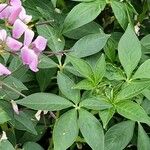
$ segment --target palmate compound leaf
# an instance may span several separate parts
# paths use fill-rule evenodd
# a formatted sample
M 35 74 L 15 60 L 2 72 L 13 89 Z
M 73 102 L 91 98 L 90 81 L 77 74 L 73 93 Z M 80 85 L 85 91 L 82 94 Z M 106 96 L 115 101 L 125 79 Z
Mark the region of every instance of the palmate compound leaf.
M 137 144 L 138 150 L 149 150 L 150 146 L 150 138 L 149 137 L 139 122 L 138 127 L 138 142 L 137 140 L 138 143 Z
M 54 94 L 46 93 L 37 93 L 30 95 L 20 100 L 16 101 L 18 105 L 19 104 L 35 110 L 46 110 L 53 111 L 60 110 L 73 106 L 73 103 L 66 99 L 62 97 L 58 96 Z
M 104 150 L 104 135 L 102 127 L 100 123 L 92 114 L 85 110 L 81 109 L 79 111 L 79 119 L 78 121 L 80 130 L 85 140 L 92 149 L 93 150 Z
M 150 118 L 142 107 L 138 104 L 134 102 L 127 100 L 123 100 L 125 101 L 121 101 L 115 104 L 116 106 L 117 111 L 120 115 L 124 116 L 124 117 L 134 121 L 145 123 L 149 125 L 150 125 Z
M 123 150 L 125 148 L 132 138 L 134 130 L 135 123 L 132 121 L 124 121 L 122 122 L 117 124 L 113 126 L 106 132 L 105 137 L 105 150 Z
M 75 141 L 78 135 L 79 130 L 77 122 L 77 110 L 75 109 L 73 109 L 69 111 L 64 114 L 56 121 L 53 132 L 54 149 L 57 150 L 65 150 L 71 146 Z
M 141 56 L 141 46 L 140 42 L 137 37 L 132 28 L 130 24 L 129 24 L 125 32 L 121 38 L 118 45 L 118 52 L 120 61 L 124 69 L 128 79 L 129 79 L 133 71 L 138 64 L 140 60 Z
M 77 5 L 70 11 L 66 18 L 64 22 L 63 31 L 63 33 L 65 33 L 77 28 L 90 22 L 96 18 L 104 8 L 106 4 L 106 1 L 104 0 L 98 1 L 100 0 L 96 0 L 88 3 L 84 3 L 84 2 Z

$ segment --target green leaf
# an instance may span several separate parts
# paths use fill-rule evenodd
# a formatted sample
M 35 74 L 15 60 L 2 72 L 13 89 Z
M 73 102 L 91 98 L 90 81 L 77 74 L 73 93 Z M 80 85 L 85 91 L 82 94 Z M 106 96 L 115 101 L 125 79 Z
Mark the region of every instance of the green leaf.
M 118 48 L 119 58 L 122 65 L 126 73 L 128 79 L 129 79 L 133 71 L 139 62 L 139 61 L 141 57 L 141 45 L 131 26 L 130 24 L 129 24 L 124 34 L 121 38 L 119 42 Z
M 85 110 L 81 109 L 79 111 L 79 118 L 78 123 L 79 121 L 79 127 L 83 136 L 85 140 L 92 149 L 93 150 L 104 150 L 104 135 L 102 127 L 100 123 L 92 114 Z
M 40 124 L 40 123 L 36 126 L 36 130 L 38 134 L 38 135 L 31 134 L 30 132 L 23 132 L 24 134 L 18 139 L 18 143 L 33 142 L 35 142 L 40 141 L 45 134 L 46 132 L 45 133 L 46 129 L 45 131 L 45 125 L 44 124 Z M 37 120 L 34 121 L 37 122 Z
M 150 100 L 150 90 L 148 89 L 144 89 L 146 90 L 143 90 L 142 94 L 149 100 Z
M 84 25 L 90 22 L 96 18 L 104 8 L 106 4 L 105 0 L 100 0 L 102 1 L 97 0 L 92 2 L 86 3 L 81 3 L 77 5 L 70 11 L 65 20 L 64 23 L 63 33 L 65 33 L 72 30 Z
M 134 25 L 135 18 L 134 20 L 135 15 L 139 15 L 138 14 L 132 5 L 128 0 L 125 4 L 124 2 L 126 9 L 128 20 L 128 21 L 133 27 Z
M 88 64 L 89 63 L 84 60 L 70 55 L 67 55 L 68 59 L 69 59 L 73 66 L 82 76 L 91 80 L 92 80 L 93 76 L 93 72 L 91 66 Z
M 73 109 L 69 111 L 64 114 L 56 121 L 53 132 L 54 149 L 59 150 L 65 150 L 71 146 L 75 141 L 78 135 L 79 130 L 77 122 L 77 111 L 74 109 Z
M 55 52 L 62 51 L 64 49 L 65 41 L 63 37 L 59 32 L 60 31 L 57 31 L 49 25 L 44 24 L 44 25 L 37 26 L 37 30 L 39 34 L 46 38 L 48 41 L 48 45 L 51 50 Z
M 145 98 L 142 102 L 141 105 L 147 114 L 150 115 L 150 100 Z
M 126 28 L 128 24 L 128 19 L 126 11 L 126 8 L 124 3 L 120 2 L 113 0 L 115 1 L 111 1 L 111 3 L 110 3 L 115 16 L 119 23 L 123 29 L 127 29 Z
M 102 110 L 107 109 L 112 107 L 112 105 L 105 101 L 97 98 L 95 97 L 91 97 L 93 98 L 89 98 L 82 101 L 79 106 L 82 107 L 89 109 L 96 110 Z
M 115 113 L 115 109 L 114 108 L 110 108 L 110 109 L 103 110 L 99 112 L 99 115 L 101 119 L 103 124 L 103 128 L 105 129 L 110 120 L 113 116 Z
M 91 90 L 95 87 L 94 83 L 86 79 L 85 79 L 81 81 L 72 87 L 74 88 L 72 89 L 80 89 L 87 90 Z
M 29 1 L 25 1 L 25 3 L 24 3 L 26 7 L 25 7 L 29 12 L 30 15 L 33 15 L 33 17 L 37 17 L 33 19 L 41 19 L 41 17 L 43 18 L 50 19 L 48 20 L 54 19 L 55 15 L 54 14 L 54 8 L 50 0 L 41 0 L 43 1 L 39 0 L 27 0 Z
M 2 124 L 10 120 L 9 114 L 8 116 L 7 114 L 4 110 L 0 108 L 0 124 Z
M 143 46 L 147 49 L 150 50 L 150 41 L 149 43 L 150 39 L 150 34 L 146 35 L 146 36 L 142 38 L 141 42 L 142 46 Z
M 108 150 L 123 150 L 128 144 L 131 140 L 133 136 L 134 129 L 135 123 L 132 121 L 124 121 L 122 122 L 117 124 L 113 126 L 106 132 L 105 139 L 105 149 Z
M 12 72 L 12 74 L 11 75 L 17 79 L 23 82 L 24 82 L 23 78 L 26 76 L 27 76 L 27 74 L 28 68 L 24 66 L 23 65 L 21 60 L 18 56 L 14 56 L 10 63 L 9 68 Z
M 0 97 L 2 97 L 6 99 L 16 99 L 20 97 L 20 94 L 19 94 L 13 90 L 16 90 L 20 92 L 24 90 L 27 90 L 27 87 L 19 80 L 18 79 L 11 76 L 8 77 L 6 77 L 2 82 L 1 80 L 3 88 L 0 90 Z
M 150 81 L 137 81 L 133 82 L 133 81 L 127 85 L 123 87 L 116 97 L 117 100 L 120 100 L 129 99 L 133 97 L 138 95 L 139 94 L 145 89 L 150 86 Z
M 51 0 L 52 3 L 54 7 L 56 7 L 57 1 L 58 0 Z
M 81 38 L 90 34 L 103 33 L 103 32 L 100 25 L 97 23 L 93 21 L 89 23 L 82 26 L 71 31 L 64 34 L 66 36 L 72 39 L 76 39 L 77 40 Z
M 96 63 L 96 64 L 93 70 L 95 79 L 95 83 L 98 84 L 102 79 L 105 74 L 106 68 L 106 64 L 104 55 L 102 54 L 101 56 Z
M 52 68 L 54 69 L 40 69 L 36 74 L 36 78 L 38 82 L 40 87 L 40 91 L 42 92 L 45 91 L 50 84 L 52 79 L 52 76 L 53 78 L 56 73 L 56 68 Z
M 0 149 L 3 150 L 15 150 L 15 149 L 12 145 L 8 140 L 1 140 L 0 143 Z
M 33 123 L 30 119 L 25 113 L 20 111 L 19 114 L 20 115 L 14 114 L 15 121 L 16 119 L 15 126 L 16 128 L 20 130 L 24 130 L 36 135 L 37 135 L 37 133 L 34 127 Z
M 67 64 L 65 65 L 64 66 L 64 71 L 67 72 L 68 72 L 78 77 L 84 77 L 71 65 L 73 64 Z M 67 58 L 66 60 L 68 61 Z
M 58 66 L 58 64 L 57 64 L 50 58 L 45 55 L 41 55 L 40 58 L 40 60 L 38 66 L 40 68 L 57 68 Z
M 37 150 L 44 150 L 40 145 L 34 142 L 27 142 L 23 145 L 23 149 L 26 150 L 34 150 L 32 149 Z
M 133 76 L 132 79 L 146 78 L 148 78 L 149 80 L 150 76 L 150 59 L 149 59 L 145 61 L 138 69 Z
M 29 1 L 25 1 L 24 4 L 25 7 L 28 13 L 33 16 L 34 19 L 39 19 L 41 16 L 40 12 L 36 9 L 36 6 L 39 5 L 38 1 L 36 0 L 27 0 Z
M 146 132 L 145 132 L 143 128 L 140 124 L 139 122 L 138 127 L 138 140 L 137 144 L 138 150 L 149 150 L 150 146 L 150 139 Z
M 111 61 L 112 62 L 114 62 L 116 58 L 116 50 L 118 46 L 118 41 L 115 40 L 113 36 L 116 35 L 114 36 L 116 36 L 117 33 L 114 33 L 116 34 L 112 35 L 111 36 L 108 40 L 104 48 L 104 51 L 106 55 Z
M 12 107 L 12 103 L 11 105 L 10 101 L 2 100 L 1 98 L 0 103 L 0 110 L 4 110 L 6 113 L 6 118 L 8 116 L 9 119 L 10 117 L 9 122 L 11 122 L 13 125 L 14 121 L 14 111 Z M 3 113 L 2 112 L 2 114 L 3 114 Z
M 19 104 L 35 110 L 47 110 L 52 111 L 64 109 L 69 107 L 73 106 L 73 103 L 72 103 L 66 99 L 62 97 L 58 96 L 54 94 L 46 93 L 37 93 L 30 95 L 25 98 L 24 98 L 20 100 L 16 101 Z
M 100 51 L 105 45 L 107 41 L 110 36 L 103 33 L 97 33 L 95 34 L 90 34 L 86 36 L 85 36 L 76 42 L 74 46 L 73 46 L 71 50 L 74 51 L 71 54 L 81 58 L 82 57 L 84 57 L 92 55 Z
M 123 71 L 118 67 L 111 65 L 113 64 L 108 63 L 106 66 L 106 70 L 105 77 L 109 79 L 110 80 L 118 80 L 116 81 L 125 80 L 126 79 L 124 73 L 123 75 Z
M 150 119 L 142 107 L 138 104 L 134 102 L 130 101 L 125 100 L 127 101 L 122 101 L 116 104 L 116 108 L 118 113 L 126 118 L 127 118 L 134 121 L 138 121 L 144 123 L 150 124 Z
M 71 88 L 75 85 L 75 84 L 73 80 L 72 80 L 67 76 L 64 74 L 60 72 L 59 72 L 57 76 L 57 80 L 59 88 L 63 95 L 67 97 L 69 99 L 76 104 L 80 101 L 80 91 L 76 89 Z

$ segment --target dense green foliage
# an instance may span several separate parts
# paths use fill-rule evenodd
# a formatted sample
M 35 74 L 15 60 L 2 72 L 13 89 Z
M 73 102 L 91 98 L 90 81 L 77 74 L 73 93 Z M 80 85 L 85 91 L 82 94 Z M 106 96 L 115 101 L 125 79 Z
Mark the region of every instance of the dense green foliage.
M 0 53 L 0 63 L 5 64 L 13 73 L 8 76 L 0 76 L 0 127 L 2 135 L 0 139 L 0 150 L 75 150 L 79 149 L 88 150 L 150 150 L 150 47 L 150 0 L 24 0 L 23 4 L 28 14 L 32 15 L 32 21 L 28 24 L 37 35 L 41 35 L 48 40 L 46 49 L 40 55 L 38 67 L 39 71 L 35 73 L 30 70 L 23 64 L 18 56 L 10 53 Z M 9 27 L 1 20 L 0 27 L 9 30 L 10 26 Z

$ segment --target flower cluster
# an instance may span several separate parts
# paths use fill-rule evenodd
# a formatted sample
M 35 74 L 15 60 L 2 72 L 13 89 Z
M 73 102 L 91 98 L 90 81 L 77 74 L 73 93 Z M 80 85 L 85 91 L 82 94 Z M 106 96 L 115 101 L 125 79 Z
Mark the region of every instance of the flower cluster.
M 28 27 L 28 23 L 31 21 L 32 17 L 32 16 L 26 14 L 26 12 L 20 0 L 9 0 L 9 2 L 7 3 L 0 4 L 0 19 L 4 20 L 7 25 L 12 26 L 12 36 L 7 35 L 7 34 L 6 30 L 2 29 L 0 31 L 0 51 L 2 51 L 7 50 L 8 52 L 20 54 L 21 58 L 22 61 L 24 65 L 28 65 L 31 70 L 35 72 L 39 71 L 38 70 L 38 59 L 41 52 L 45 49 L 47 42 L 47 41 L 44 37 L 40 36 L 38 36 L 35 40 L 34 37 L 34 32 Z M 8 75 L 12 73 L 4 66 L 0 63 L 0 76 L 3 75 Z M 21 42 L 22 37 L 21 39 L 22 35 L 24 38 L 23 42 L 22 40 Z

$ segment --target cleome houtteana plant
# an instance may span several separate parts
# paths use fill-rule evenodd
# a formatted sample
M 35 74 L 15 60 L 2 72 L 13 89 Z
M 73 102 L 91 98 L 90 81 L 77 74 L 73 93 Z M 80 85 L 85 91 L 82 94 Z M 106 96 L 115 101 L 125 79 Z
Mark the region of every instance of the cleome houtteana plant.
M 150 4 L 149 0 L 41 0 L 1 0 L 0 3 L 0 150 L 101 150 L 150 150 L 150 139 L 149 135 L 150 131 L 150 30 L 149 26 L 150 8 Z

